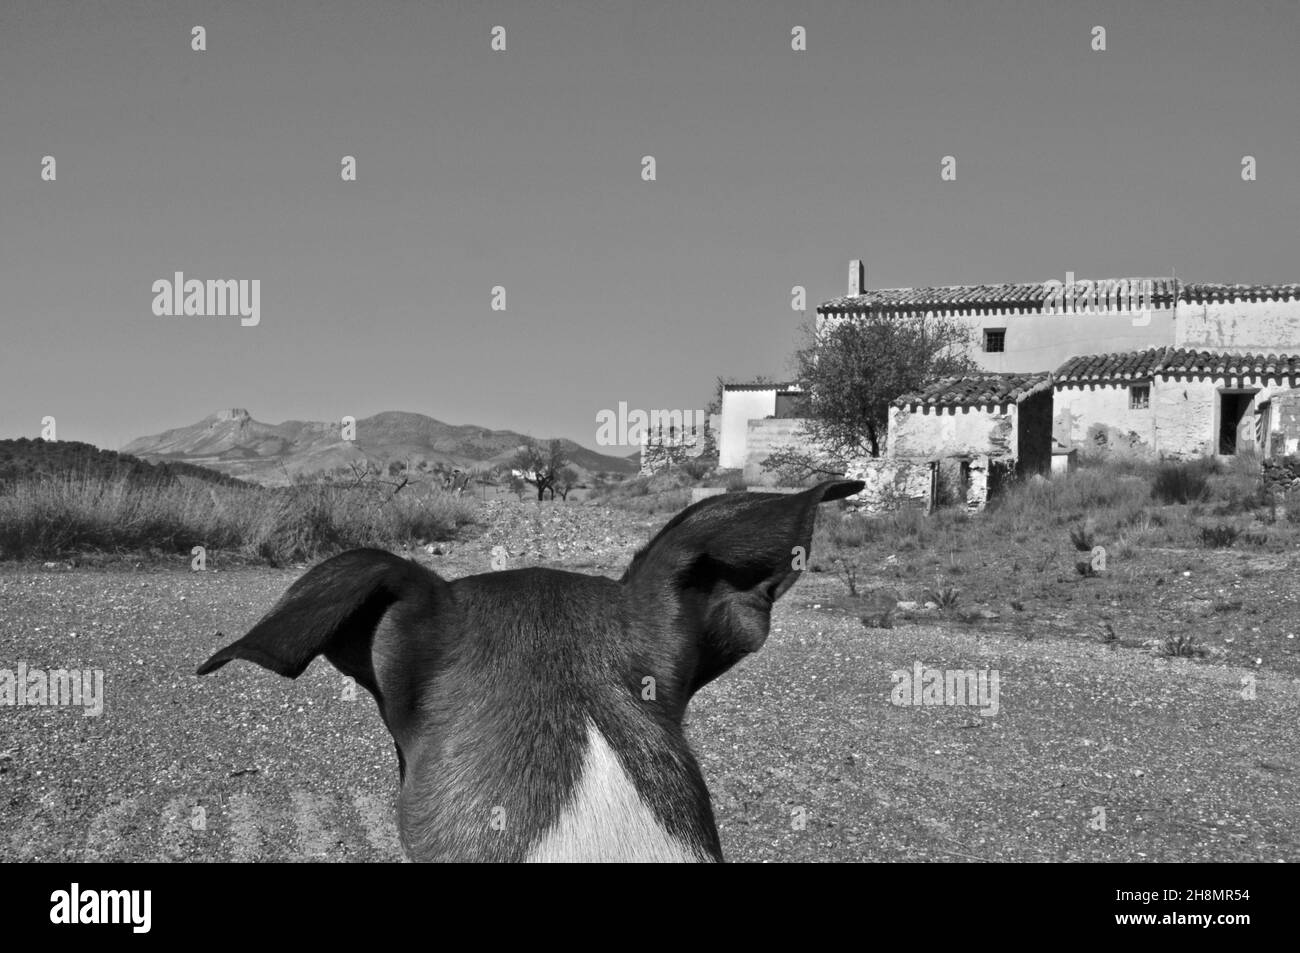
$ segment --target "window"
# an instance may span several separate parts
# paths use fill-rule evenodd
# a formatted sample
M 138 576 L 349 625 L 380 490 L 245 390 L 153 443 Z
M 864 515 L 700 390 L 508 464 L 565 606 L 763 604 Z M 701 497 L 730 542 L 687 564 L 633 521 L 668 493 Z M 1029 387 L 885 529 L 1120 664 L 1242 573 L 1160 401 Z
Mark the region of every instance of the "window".
M 1005 352 L 1005 328 L 999 328 L 997 329 L 985 329 L 983 333 L 983 341 L 984 345 L 983 350 L 986 352 Z
M 1150 385 L 1134 385 L 1129 387 L 1129 405 L 1130 409 L 1149 409 Z

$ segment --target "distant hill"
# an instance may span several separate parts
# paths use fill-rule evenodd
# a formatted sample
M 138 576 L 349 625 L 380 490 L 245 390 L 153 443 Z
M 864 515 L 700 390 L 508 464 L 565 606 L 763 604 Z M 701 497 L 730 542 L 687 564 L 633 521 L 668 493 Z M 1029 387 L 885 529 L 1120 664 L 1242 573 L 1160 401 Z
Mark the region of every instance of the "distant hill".
M 449 424 L 421 414 L 392 411 L 357 420 L 355 442 L 344 442 L 339 423 L 296 421 L 268 424 L 254 420 L 246 409 L 230 409 L 213 414 L 194 424 L 133 440 L 122 451 L 152 461 L 198 465 L 251 482 L 267 485 L 283 485 L 300 475 L 346 470 L 350 465 L 371 462 L 385 469 L 393 461 L 424 463 L 431 469 L 459 468 L 466 469 L 486 468 L 508 462 L 529 438 L 516 432 Z M 600 472 L 626 474 L 639 469 L 630 459 L 599 454 L 568 440 L 562 440 L 571 462 L 584 477 Z
M 0 440 L 0 483 L 26 478 L 55 477 L 70 475 L 103 477 L 109 479 L 125 479 L 142 483 L 170 483 L 184 478 L 222 485 L 243 485 L 239 481 L 219 472 L 184 462 L 152 463 L 128 454 L 102 449 L 79 441 L 46 441 L 41 439 L 20 438 Z

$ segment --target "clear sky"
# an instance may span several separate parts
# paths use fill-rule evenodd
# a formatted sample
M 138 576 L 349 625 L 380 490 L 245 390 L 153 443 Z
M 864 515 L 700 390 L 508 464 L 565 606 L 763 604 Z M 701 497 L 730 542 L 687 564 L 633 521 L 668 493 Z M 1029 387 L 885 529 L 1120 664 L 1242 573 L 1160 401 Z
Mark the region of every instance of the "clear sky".
M 790 310 L 791 286 L 807 287 L 809 307 L 845 291 L 849 258 L 865 258 L 871 287 L 1160 274 L 1205 281 L 1300 281 L 1300 2 L 1026 2 L 647 0 L 488 2 L 0 2 L 0 10 L 0 437 L 37 435 L 42 416 L 56 416 L 59 436 L 114 448 L 137 436 L 191 423 L 220 408 L 245 407 L 259 420 L 356 418 L 391 409 L 593 444 L 601 408 L 702 408 L 717 376 L 785 375 L 803 316 Z M 261 324 L 244 328 L 237 317 L 155 317 L 152 284 L 178 270 L 190 277 L 261 280 Z M 340 180 L 342 156 L 357 156 L 357 182 Z M 1258 181 L 1242 182 L 1241 156 L 1256 157 Z M 940 181 L 943 156 L 956 157 L 957 181 Z M 790 50 L 793 26 L 807 28 L 807 51 Z M 507 311 L 490 310 L 492 287 L 505 286 Z M 207 51 L 190 50 L 194 25 L 206 27 Z M 41 181 L 43 156 L 56 157 L 57 181 Z M 506 52 L 491 51 L 493 26 L 506 27 Z M 641 180 L 644 155 L 655 156 L 657 181 Z M 1094 25 L 1106 27 L 1106 51 L 1092 50 Z

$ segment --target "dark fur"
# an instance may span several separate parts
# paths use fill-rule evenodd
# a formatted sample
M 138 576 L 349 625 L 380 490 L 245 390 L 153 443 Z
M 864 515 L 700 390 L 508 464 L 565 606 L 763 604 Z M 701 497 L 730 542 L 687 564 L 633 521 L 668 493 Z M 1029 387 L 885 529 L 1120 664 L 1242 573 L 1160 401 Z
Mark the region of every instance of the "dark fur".
M 772 603 L 795 582 L 793 547 L 809 551 L 816 506 L 858 492 L 860 481 L 830 481 L 798 494 L 744 493 L 712 497 L 681 512 L 636 554 L 621 580 L 546 569 L 504 571 L 447 581 L 415 563 L 380 550 L 356 549 L 323 561 L 299 579 L 245 637 L 213 654 L 197 671 L 206 675 L 234 659 L 245 659 L 295 679 L 320 654 L 372 693 L 398 749 L 401 784 L 398 825 L 405 849 L 414 860 L 522 860 L 568 804 L 582 768 L 588 719 L 605 735 L 641 797 L 665 830 L 705 857 L 722 859 L 707 788 L 680 726 L 691 695 L 766 641 Z M 646 675 L 655 678 L 655 701 L 641 699 Z M 505 808 L 505 829 L 490 828 L 494 808 Z

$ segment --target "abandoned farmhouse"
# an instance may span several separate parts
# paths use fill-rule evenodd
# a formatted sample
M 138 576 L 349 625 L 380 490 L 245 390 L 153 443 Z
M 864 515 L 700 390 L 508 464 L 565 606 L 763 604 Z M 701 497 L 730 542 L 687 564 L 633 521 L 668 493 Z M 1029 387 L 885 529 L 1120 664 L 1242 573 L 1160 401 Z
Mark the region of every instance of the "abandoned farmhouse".
M 856 462 L 848 475 L 867 481 L 863 502 L 926 501 L 943 484 L 976 509 L 1009 472 L 1040 473 L 1068 467 L 1078 454 L 1124 453 L 1181 458 L 1256 450 L 1263 457 L 1300 452 L 1300 284 L 1242 285 L 1186 283 L 1174 278 L 1154 278 L 1009 284 L 867 290 L 861 262 L 850 264 L 849 293 L 817 307 L 817 324 L 864 317 L 954 316 L 968 325 L 979 374 L 934 381 L 893 401 L 882 456 Z M 802 391 L 797 382 L 726 384 L 717 429 L 719 466 L 742 468 L 749 483 L 775 482 L 762 463 L 776 449 L 806 445 L 797 408 Z

